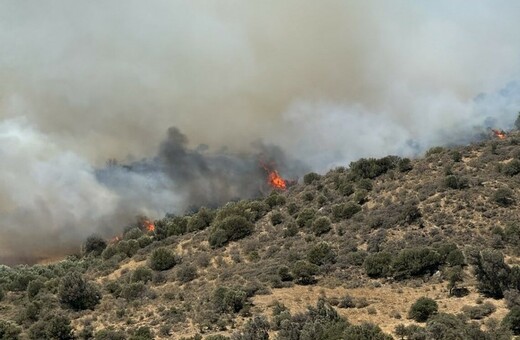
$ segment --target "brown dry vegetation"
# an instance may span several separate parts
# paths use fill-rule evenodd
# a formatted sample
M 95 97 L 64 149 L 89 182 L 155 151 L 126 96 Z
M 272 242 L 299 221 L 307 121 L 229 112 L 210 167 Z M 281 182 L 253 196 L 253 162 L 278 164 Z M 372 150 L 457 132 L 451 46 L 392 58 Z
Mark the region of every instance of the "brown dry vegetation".
M 0 318 L 19 330 L 21 339 L 34 338 L 36 324 L 57 310 L 71 320 L 71 331 L 77 338 L 88 338 L 86 330 L 101 339 L 101 330 L 121 331 L 125 338 L 146 339 L 135 334 L 140 327 L 148 327 L 154 339 L 217 335 L 230 336 L 245 326 L 254 316 L 263 315 L 272 322 L 275 302 L 285 305 L 292 315 L 304 312 L 322 297 L 351 324 L 374 323 L 386 333 L 396 337 L 395 329 L 399 324 L 425 326 L 407 318 L 410 307 L 420 297 L 430 297 L 438 303 L 440 313 L 464 314 L 464 307 L 490 302 L 497 309 L 475 321 L 482 330 L 488 330 L 491 319 L 502 320 L 509 310 L 504 298 L 490 299 L 479 285 L 473 266 L 462 263 L 450 263 L 446 246 L 465 253 L 472 247 L 498 250 L 504 254 L 508 268 L 519 264 L 520 237 L 511 226 L 520 221 L 520 175 L 513 174 L 509 164 L 520 157 L 520 135 L 513 133 L 504 141 L 490 140 L 452 149 L 434 148 L 423 158 L 412 161 L 409 167 L 392 158 L 392 165 L 380 173 L 375 169 L 357 171 L 355 163 L 350 168 L 337 168 L 321 176 L 307 176 L 305 183 L 254 201 L 233 202 L 221 208 L 156 222 L 158 231 L 148 235 L 154 240 L 125 240 L 110 246 L 100 255 L 81 255 L 58 262 L 28 267 L 0 268 L 0 285 L 6 294 L 0 303 Z M 101 292 L 101 298 L 93 309 L 74 310 L 60 302 L 60 286 L 64 277 L 71 271 L 78 271 Z M 174 266 L 164 271 L 148 270 L 152 252 L 162 247 L 174 256 Z M 455 285 L 468 289 L 468 294 L 461 297 L 450 296 L 448 284 L 450 270 L 462 264 L 462 278 Z M 391 264 L 370 274 L 366 258 L 388 253 Z M 255 224 L 252 233 L 238 225 L 229 216 L 240 216 Z M 40 279 L 44 286 L 30 299 L 26 285 Z M 337 302 L 348 295 L 359 306 L 351 308 L 340 308 Z M 415 256 L 429 257 L 414 270 L 406 263 Z M 200 230 L 186 231 L 187 221 L 199 218 Z M 500 188 L 510 188 L 510 197 L 496 197 Z M 272 339 L 279 335 L 278 329 L 271 326 L 268 333 Z M 423 249 L 406 257 L 402 250 Z M 38 305 L 36 316 L 30 314 L 31 304 Z

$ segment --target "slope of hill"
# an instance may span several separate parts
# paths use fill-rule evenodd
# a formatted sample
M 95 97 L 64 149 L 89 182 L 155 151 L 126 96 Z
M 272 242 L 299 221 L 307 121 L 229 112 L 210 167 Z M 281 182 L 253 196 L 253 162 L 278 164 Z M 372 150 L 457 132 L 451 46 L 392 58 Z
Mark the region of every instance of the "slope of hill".
M 0 339 L 150 339 L 155 338 L 234 339 L 507 339 L 520 332 L 520 231 L 518 203 L 520 199 L 520 134 L 513 132 L 504 139 L 491 139 L 463 147 L 431 149 L 422 159 L 410 160 L 391 156 L 380 159 L 362 159 L 345 168 L 334 169 L 323 175 L 308 173 L 302 183 L 257 200 L 232 202 L 216 210 L 202 208 L 198 212 L 183 216 L 169 216 L 155 222 L 153 232 L 131 225 L 119 240 L 107 243 L 96 235 L 86 240 L 84 254 L 54 263 L 34 266 L 0 267 Z

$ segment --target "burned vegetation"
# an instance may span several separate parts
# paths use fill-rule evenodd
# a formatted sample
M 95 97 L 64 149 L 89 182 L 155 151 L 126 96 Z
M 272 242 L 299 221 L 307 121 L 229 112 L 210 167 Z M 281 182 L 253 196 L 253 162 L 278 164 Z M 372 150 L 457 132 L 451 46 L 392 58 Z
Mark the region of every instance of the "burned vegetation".
M 81 253 L 53 263 L 30 266 L 0 267 L 0 338 L 8 339 L 310 339 L 507 339 L 519 334 L 520 310 L 520 212 L 517 208 L 520 188 L 520 135 L 513 133 L 464 147 L 430 149 L 423 158 L 415 160 L 391 156 L 375 159 L 362 159 L 324 174 L 307 173 L 300 184 L 287 185 L 276 171 L 266 168 L 270 179 L 277 187 L 264 198 L 232 201 L 217 208 L 199 208 L 183 215 L 169 215 L 157 221 L 142 219 L 111 241 L 94 235 L 86 239 Z

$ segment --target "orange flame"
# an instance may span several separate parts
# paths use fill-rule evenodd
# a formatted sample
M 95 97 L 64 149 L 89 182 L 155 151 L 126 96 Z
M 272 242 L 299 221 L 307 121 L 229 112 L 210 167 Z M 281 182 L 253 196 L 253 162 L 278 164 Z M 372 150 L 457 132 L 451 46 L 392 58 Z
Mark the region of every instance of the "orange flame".
M 286 181 L 280 176 L 276 170 L 273 170 L 269 172 L 268 183 L 272 186 L 277 189 L 284 190 L 286 189 L 287 185 L 286 186 Z
M 497 138 L 502 139 L 502 140 L 506 138 L 506 133 L 502 130 L 498 130 L 492 129 L 492 131 Z
M 154 223 L 148 220 L 144 220 L 143 223 L 143 227 L 144 227 L 146 231 L 151 232 L 155 231 L 155 227 Z
M 269 166 L 262 162 L 260 162 L 265 171 L 268 173 L 268 177 L 267 181 L 269 185 L 276 189 L 282 190 L 286 190 L 287 188 L 287 182 L 284 178 L 279 175 L 278 171 L 277 171 L 273 169 Z

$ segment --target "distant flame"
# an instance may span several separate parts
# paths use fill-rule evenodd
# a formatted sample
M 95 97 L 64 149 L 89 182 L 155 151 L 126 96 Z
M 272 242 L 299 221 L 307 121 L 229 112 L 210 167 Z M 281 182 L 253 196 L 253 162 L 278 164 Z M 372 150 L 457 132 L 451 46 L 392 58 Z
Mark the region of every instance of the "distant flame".
M 276 189 L 282 190 L 286 190 L 287 188 L 287 182 L 284 178 L 279 175 L 278 171 L 273 169 L 269 166 L 261 162 L 262 167 L 263 167 L 268 174 L 268 177 L 267 181 L 269 185 Z
M 497 138 L 502 139 L 502 140 L 506 138 L 506 133 L 502 130 L 498 130 L 492 129 L 492 131 Z
M 269 172 L 269 175 L 268 180 L 269 184 L 275 188 L 283 190 L 287 189 L 286 188 L 286 181 L 280 176 L 276 170 L 273 170 Z
M 155 231 L 155 227 L 154 223 L 148 220 L 144 220 L 143 222 L 143 226 L 146 231 L 151 232 Z

